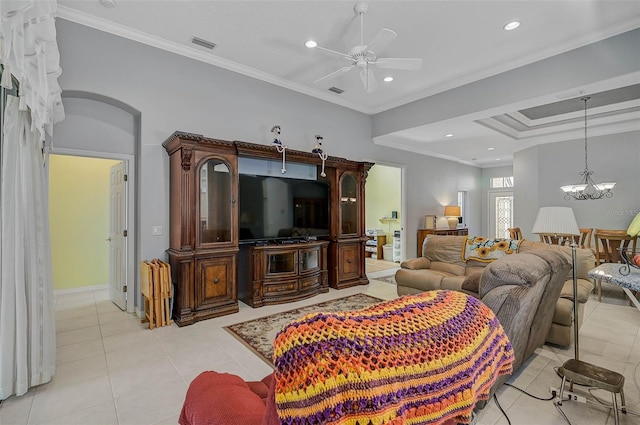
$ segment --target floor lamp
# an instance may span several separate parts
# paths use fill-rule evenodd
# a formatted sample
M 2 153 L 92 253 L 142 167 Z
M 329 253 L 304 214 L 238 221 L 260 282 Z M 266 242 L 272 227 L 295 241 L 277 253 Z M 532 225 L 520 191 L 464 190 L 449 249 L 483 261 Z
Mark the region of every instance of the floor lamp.
M 579 235 L 580 231 L 572 208 L 568 207 L 544 207 L 540 208 L 531 233 L 537 234 L 542 233 L 561 235 Z M 574 334 L 574 358 L 579 361 L 578 318 L 578 303 L 574 300 L 573 306 Z M 576 252 L 577 245 L 575 242 L 571 244 L 572 250 L 572 267 L 573 287 L 574 299 L 577 289 Z
M 623 389 L 624 383 L 624 377 L 620 374 L 583 361 L 579 360 L 578 312 L 576 256 L 577 245 L 575 241 L 571 244 L 572 252 L 573 308 L 574 358 L 567 361 L 557 370 L 562 377 L 562 383 L 560 391 L 558 404 L 562 404 L 563 394 L 566 381 L 570 380 L 570 392 L 573 388 L 573 382 L 599 388 L 612 393 L 615 424 L 619 424 L 617 407 L 616 392 L 621 394 L 622 411 L 626 413 Z M 579 235 L 580 231 L 572 209 L 568 207 L 542 207 L 539 211 L 531 233 L 542 233 Z

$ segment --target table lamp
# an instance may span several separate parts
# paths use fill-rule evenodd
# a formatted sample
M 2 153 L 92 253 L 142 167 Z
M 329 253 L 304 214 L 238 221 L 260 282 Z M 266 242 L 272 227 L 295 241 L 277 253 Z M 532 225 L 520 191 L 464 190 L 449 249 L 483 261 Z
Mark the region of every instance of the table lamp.
M 458 225 L 458 219 L 461 215 L 461 210 L 460 206 L 445 206 L 444 216 L 447 217 L 449 229 L 456 229 Z

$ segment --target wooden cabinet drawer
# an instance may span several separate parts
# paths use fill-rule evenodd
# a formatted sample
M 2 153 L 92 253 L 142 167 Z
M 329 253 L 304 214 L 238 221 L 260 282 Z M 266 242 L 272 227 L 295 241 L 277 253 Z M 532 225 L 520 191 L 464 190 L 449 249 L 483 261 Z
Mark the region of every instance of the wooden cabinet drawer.
M 320 283 L 320 278 L 322 277 L 318 274 L 314 275 L 316 276 L 311 276 L 307 278 L 303 279 L 300 279 L 299 284 L 300 282 L 300 292 L 309 291 L 309 290 L 313 290 L 318 287 L 319 287 Z
M 263 282 L 263 292 L 265 296 L 281 295 L 286 294 L 296 293 L 298 290 L 298 280 L 292 280 L 290 281 L 286 281 L 284 282 L 280 281 L 277 283 L 271 283 Z

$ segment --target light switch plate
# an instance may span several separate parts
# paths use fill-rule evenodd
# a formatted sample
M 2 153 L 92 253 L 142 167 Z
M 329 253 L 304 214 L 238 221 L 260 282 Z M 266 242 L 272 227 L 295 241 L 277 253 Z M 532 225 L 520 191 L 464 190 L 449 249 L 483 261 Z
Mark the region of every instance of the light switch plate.
M 152 226 L 152 235 L 154 236 L 158 236 L 163 234 L 163 230 L 162 226 Z

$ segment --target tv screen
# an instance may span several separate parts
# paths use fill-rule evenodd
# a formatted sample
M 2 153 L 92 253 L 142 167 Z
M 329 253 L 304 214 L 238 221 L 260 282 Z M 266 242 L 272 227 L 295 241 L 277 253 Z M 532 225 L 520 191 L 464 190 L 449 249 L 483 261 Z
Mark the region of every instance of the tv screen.
M 310 180 L 298 179 L 281 176 L 265 176 L 246 174 L 239 174 L 239 239 L 243 241 L 273 239 L 302 238 L 314 236 L 319 237 L 329 235 L 329 187 L 327 183 Z

